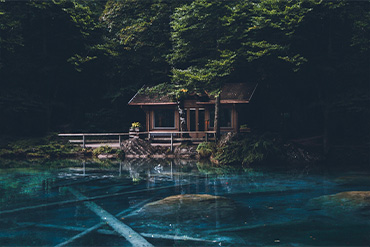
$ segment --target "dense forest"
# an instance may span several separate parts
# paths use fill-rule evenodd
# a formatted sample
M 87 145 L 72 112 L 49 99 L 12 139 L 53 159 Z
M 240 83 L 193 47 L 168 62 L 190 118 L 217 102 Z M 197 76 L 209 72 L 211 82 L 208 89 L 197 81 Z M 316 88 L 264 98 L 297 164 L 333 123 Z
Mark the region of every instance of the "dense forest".
M 266 132 L 276 132 L 288 138 L 299 138 L 322 135 L 331 145 L 369 145 L 370 132 L 370 1 L 268 0 L 251 1 L 243 0 L 224 1 L 180 0 L 64 1 L 6 1 L 0 1 L 0 136 L 38 136 L 51 132 L 81 131 L 100 132 L 117 131 L 126 132 L 133 121 L 143 121 L 144 116 L 140 110 L 126 104 L 143 85 L 153 85 L 171 90 L 186 89 L 190 91 L 204 89 L 216 91 L 223 83 L 255 81 L 259 83 L 257 95 L 252 103 L 255 113 L 251 127 L 257 131 Z

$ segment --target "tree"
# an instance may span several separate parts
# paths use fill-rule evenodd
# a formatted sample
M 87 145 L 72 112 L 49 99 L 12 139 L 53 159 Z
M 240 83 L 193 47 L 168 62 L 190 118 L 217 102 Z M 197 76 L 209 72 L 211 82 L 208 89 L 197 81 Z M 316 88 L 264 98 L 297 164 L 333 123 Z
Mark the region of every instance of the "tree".
M 173 51 L 169 57 L 172 68 L 172 83 L 186 89 L 190 92 L 202 92 L 206 91 L 217 98 L 215 102 L 219 102 L 222 85 L 229 81 L 244 81 L 246 77 L 250 80 L 261 80 L 270 77 L 275 77 L 269 70 L 285 66 L 285 70 L 297 69 L 305 60 L 300 54 L 290 49 L 289 42 L 293 33 L 315 2 L 293 1 L 261 1 L 257 2 L 235 1 L 230 2 L 224 1 L 212 1 L 196 0 L 176 8 L 171 20 L 173 47 Z M 288 69 L 285 64 L 292 65 Z

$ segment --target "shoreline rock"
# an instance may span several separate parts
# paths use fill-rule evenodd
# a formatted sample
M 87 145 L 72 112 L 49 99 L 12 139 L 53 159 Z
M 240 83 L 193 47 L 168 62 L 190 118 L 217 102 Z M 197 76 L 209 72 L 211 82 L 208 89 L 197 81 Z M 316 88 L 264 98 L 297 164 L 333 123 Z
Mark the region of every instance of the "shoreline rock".
M 336 194 L 326 195 L 311 199 L 309 203 L 309 207 L 327 210 L 330 214 L 339 215 L 343 217 L 347 216 L 346 213 L 351 212 L 360 212 L 363 214 L 370 215 L 370 191 L 348 191 L 342 192 Z M 352 216 L 348 215 L 350 217 Z
M 130 158 L 179 158 L 192 159 L 197 157 L 196 146 L 194 145 L 184 145 L 176 146 L 172 152 L 168 147 L 158 146 L 153 146 L 147 141 L 137 138 L 131 138 L 133 139 L 126 140 L 121 143 L 121 150 L 123 150 L 125 154 L 125 157 Z
M 206 194 L 181 194 L 179 195 L 170 196 L 160 200 L 146 204 L 140 211 L 140 214 L 145 217 L 156 218 L 160 218 L 165 220 L 182 219 L 186 220 L 193 219 L 208 219 L 216 216 L 217 211 L 217 217 L 224 218 L 232 216 L 236 207 L 234 201 L 225 197 Z

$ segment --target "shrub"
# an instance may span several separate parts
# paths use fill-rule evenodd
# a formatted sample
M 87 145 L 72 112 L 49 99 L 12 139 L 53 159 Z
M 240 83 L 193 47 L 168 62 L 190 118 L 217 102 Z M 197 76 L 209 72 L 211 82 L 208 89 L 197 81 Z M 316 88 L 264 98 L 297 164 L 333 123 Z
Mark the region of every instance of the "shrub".
M 196 150 L 201 158 L 207 158 L 211 156 L 212 154 L 216 153 L 217 147 L 215 143 L 207 142 L 203 142 L 199 144 Z
M 93 149 L 93 156 L 97 156 L 101 154 L 112 154 L 117 153 L 115 152 L 117 151 L 112 148 L 106 145 L 107 146 L 100 146 L 100 147 L 95 149 L 94 151 Z
M 275 138 L 267 135 L 257 136 L 249 135 L 239 140 L 233 141 L 222 147 L 220 147 L 216 154 L 215 159 L 219 161 L 220 164 L 240 164 L 249 165 L 262 162 L 269 158 L 276 157 L 279 152 L 279 149 L 277 144 Z

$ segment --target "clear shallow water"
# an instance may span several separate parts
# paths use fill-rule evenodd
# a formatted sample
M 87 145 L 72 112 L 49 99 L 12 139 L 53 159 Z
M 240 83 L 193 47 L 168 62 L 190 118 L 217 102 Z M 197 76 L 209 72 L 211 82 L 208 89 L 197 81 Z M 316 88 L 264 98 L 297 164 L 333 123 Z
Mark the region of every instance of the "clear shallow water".
M 54 246 L 69 240 L 81 232 L 102 222 L 95 230 L 68 243 L 68 246 L 133 246 L 125 238 L 116 234 L 107 222 L 90 210 L 84 201 L 79 200 L 70 190 L 76 191 L 89 198 L 90 202 L 111 214 L 138 233 L 142 233 L 148 242 L 156 246 L 259 246 L 273 245 L 296 246 L 370 246 L 370 210 L 368 204 L 360 208 L 345 208 L 331 204 L 315 204 L 313 198 L 348 191 L 370 191 L 370 173 L 348 172 L 327 173 L 296 170 L 283 171 L 255 170 L 238 171 L 231 169 L 225 170 L 212 168 L 208 164 L 182 161 L 148 160 L 127 160 L 123 162 L 110 162 L 96 163 L 89 161 L 59 161 L 51 167 L 47 164 L 33 168 L 18 168 L 0 169 L 0 246 Z M 218 198 L 214 204 L 183 203 L 168 213 L 168 207 L 163 207 L 164 212 L 149 213 L 142 209 L 144 204 L 179 194 L 206 194 L 226 197 L 225 201 Z

